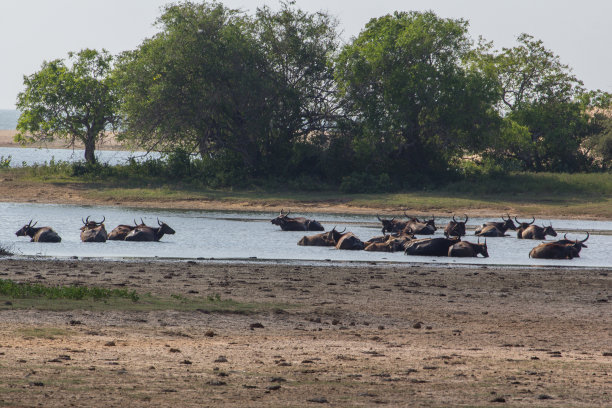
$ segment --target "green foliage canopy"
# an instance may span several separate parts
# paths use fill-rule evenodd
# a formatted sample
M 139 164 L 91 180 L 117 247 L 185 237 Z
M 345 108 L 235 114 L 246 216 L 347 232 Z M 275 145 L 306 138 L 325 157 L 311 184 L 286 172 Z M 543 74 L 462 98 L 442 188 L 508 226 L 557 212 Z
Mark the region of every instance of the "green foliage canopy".
M 68 53 L 71 64 L 66 64 L 64 60 L 59 59 L 43 63 L 40 71 L 24 78 L 25 90 L 18 94 L 16 107 L 22 112 L 18 120 L 16 140 L 23 143 L 52 139 L 56 137 L 65 138 L 72 146 L 77 140 L 83 143 L 85 150 L 85 160 L 89 163 L 95 163 L 95 146 L 104 136 L 105 130 L 118 124 L 118 116 L 119 100 L 114 79 L 111 74 L 114 57 L 104 50 L 100 52 L 90 49 L 85 49 L 77 53 Z
M 480 72 L 469 68 L 466 60 L 470 57 L 472 44 L 467 34 L 467 23 L 463 20 L 441 19 L 432 12 L 397 12 L 370 21 L 360 35 L 343 49 L 338 59 L 337 76 L 339 87 L 346 102 L 347 110 L 357 127 L 353 146 L 364 167 L 376 172 L 388 172 L 395 176 L 403 173 L 444 172 L 452 158 L 468 149 L 478 149 L 496 125 L 495 116 L 492 108 L 497 98 L 496 84 Z

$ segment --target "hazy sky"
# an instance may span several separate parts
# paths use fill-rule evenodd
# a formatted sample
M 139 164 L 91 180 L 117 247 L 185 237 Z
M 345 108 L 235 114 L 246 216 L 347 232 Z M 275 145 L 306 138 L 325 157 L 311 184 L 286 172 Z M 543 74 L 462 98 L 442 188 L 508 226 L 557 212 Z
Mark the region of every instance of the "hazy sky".
M 599 89 L 612 92 L 612 54 L 610 44 L 612 37 L 612 0 L 504 0 L 347 0 L 297 0 L 298 7 L 309 11 L 326 10 L 339 19 L 345 41 L 358 34 L 368 20 L 396 10 L 433 10 L 437 15 L 447 18 L 462 18 L 470 22 L 470 35 L 476 39 L 479 35 L 494 42 L 496 48 L 515 46 L 516 37 L 523 31 L 543 41 L 545 46 L 559 56 L 590 89 Z M 171 2 L 166 0 L 0 0 L 0 109 L 14 109 L 17 93 L 23 90 L 23 76 L 39 71 L 42 61 L 66 57 L 68 52 L 87 48 L 106 49 L 114 54 L 137 47 L 144 39 L 155 34 L 153 23 L 160 14 L 160 7 Z M 251 12 L 261 5 L 278 6 L 279 1 L 255 0 L 223 0 L 225 5 Z

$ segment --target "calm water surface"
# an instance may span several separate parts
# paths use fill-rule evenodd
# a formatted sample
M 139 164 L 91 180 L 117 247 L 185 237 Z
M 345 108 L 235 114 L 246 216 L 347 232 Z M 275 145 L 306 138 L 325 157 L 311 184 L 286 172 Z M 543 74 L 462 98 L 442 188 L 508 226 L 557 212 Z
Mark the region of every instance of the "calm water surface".
M 302 236 L 316 233 L 285 232 L 269 222 L 278 213 L 162 210 L 94 206 L 0 203 L 0 244 L 18 255 L 49 257 L 88 257 L 114 259 L 141 257 L 147 258 L 206 259 L 236 259 L 293 260 L 307 262 L 327 261 L 402 262 L 425 262 L 459 264 L 513 265 L 555 265 L 601 267 L 612 267 L 612 221 L 549 220 L 538 219 L 535 224 L 552 223 L 561 238 L 567 230 L 569 239 L 584 238 L 583 230 L 591 230 L 591 236 L 580 257 L 572 260 L 533 260 L 528 257 L 529 250 L 542 241 L 516 239 L 515 235 L 503 238 L 487 238 L 490 258 L 460 258 L 407 256 L 402 253 L 373 253 L 362 251 L 346 251 L 323 247 L 301 247 L 296 244 Z M 152 243 L 109 241 L 105 243 L 81 243 L 79 234 L 83 219 L 88 216 L 99 221 L 104 215 L 108 232 L 118 224 L 131 224 L 142 217 L 148 225 L 156 226 L 158 217 L 176 230 L 176 235 L 165 235 L 160 242 Z M 302 213 L 298 215 L 318 219 L 328 230 L 335 227 L 353 232 L 364 241 L 380 234 L 381 227 L 375 216 L 315 214 Z M 31 243 L 28 238 L 16 237 L 14 233 L 31 219 L 38 220 L 38 226 L 51 226 L 63 237 L 60 244 Z M 486 220 L 471 218 L 468 224 L 474 226 Z M 465 239 L 476 243 L 472 230 Z M 440 225 L 448 220 L 440 218 Z M 440 229 L 435 236 L 442 236 Z
M 29 166 L 37 164 L 40 165 L 54 161 L 60 161 L 71 162 L 84 161 L 84 150 L 80 149 L 57 149 L 35 148 L 7 147 L 0 147 L 0 157 L 11 158 L 10 167 L 21 167 L 25 165 Z M 131 157 L 137 160 L 144 160 L 148 158 L 159 158 L 160 154 L 155 152 L 149 153 L 138 151 L 120 151 L 98 150 L 95 154 L 97 160 L 101 163 L 107 163 L 111 165 L 126 164 Z

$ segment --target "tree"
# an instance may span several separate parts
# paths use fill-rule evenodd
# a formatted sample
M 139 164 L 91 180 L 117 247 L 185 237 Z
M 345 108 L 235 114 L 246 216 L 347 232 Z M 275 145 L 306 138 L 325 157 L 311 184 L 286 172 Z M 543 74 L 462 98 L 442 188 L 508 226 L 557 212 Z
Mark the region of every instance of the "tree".
M 561 63 L 559 57 L 544 47 L 543 43 L 526 34 L 521 34 L 518 38 L 518 46 L 511 48 L 503 48 L 501 52 L 490 54 L 483 53 L 480 62 L 480 69 L 494 71 L 497 78 L 501 97 L 497 107 L 504 117 L 505 129 L 526 129 L 528 138 L 523 131 L 515 133 L 516 139 L 509 138 L 507 133 L 492 144 L 491 154 L 501 158 L 510 158 L 520 161 L 524 170 L 541 171 L 579 171 L 588 169 L 593 160 L 585 146 L 585 142 L 601 131 L 600 121 L 591 114 L 594 106 L 601 106 L 603 95 L 587 97 L 582 82 L 573 75 L 569 67 Z
M 68 54 L 71 64 L 67 65 L 64 61 L 59 59 L 43 63 L 40 71 L 24 78 L 25 90 L 17 95 L 17 108 L 21 113 L 18 122 L 16 140 L 24 143 L 52 139 L 57 137 L 66 139 L 72 147 L 76 141 L 82 142 L 85 148 L 85 160 L 89 163 L 95 163 L 95 146 L 104 136 L 107 129 L 116 127 L 118 120 L 117 114 L 119 103 L 114 80 L 111 75 L 114 57 L 104 50 L 100 52 L 90 49 L 84 49 L 76 54 L 72 52 Z
M 497 98 L 496 84 L 480 72 L 469 67 L 467 60 L 470 56 L 472 43 L 467 34 L 467 23 L 463 20 L 441 19 L 432 12 L 397 12 L 370 21 L 356 39 L 343 48 L 337 62 L 337 79 L 349 113 L 353 117 L 356 132 L 354 148 L 364 169 L 369 172 L 390 172 L 392 177 L 414 173 L 445 172 L 452 158 L 467 150 L 478 149 L 496 125 L 496 115 L 492 107 Z
M 266 6 L 257 9 L 254 22 L 256 36 L 267 61 L 268 69 L 272 76 L 273 98 L 270 102 L 273 107 L 271 128 L 265 149 L 271 164 L 297 166 L 293 171 L 312 171 L 313 161 L 307 152 L 310 150 L 319 153 L 335 124 L 339 109 L 333 72 L 333 60 L 338 48 L 337 21 L 325 12 L 308 13 L 294 7 L 296 2 L 282 2 L 280 10 L 275 12 Z M 277 160 L 278 157 L 293 158 L 293 160 Z
M 167 6 L 157 22 L 162 32 L 143 42 L 136 50 L 122 54 L 117 70 L 117 77 L 123 92 L 122 110 L 125 120 L 123 137 L 135 140 L 146 147 L 163 151 L 184 150 L 198 153 L 205 159 L 236 154 L 247 168 L 256 169 L 260 160 L 258 137 L 265 133 L 270 121 L 269 75 L 266 71 L 266 62 L 251 32 L 249 20 L 241 13 L 214 2 L 198 4 L 186 2 Z

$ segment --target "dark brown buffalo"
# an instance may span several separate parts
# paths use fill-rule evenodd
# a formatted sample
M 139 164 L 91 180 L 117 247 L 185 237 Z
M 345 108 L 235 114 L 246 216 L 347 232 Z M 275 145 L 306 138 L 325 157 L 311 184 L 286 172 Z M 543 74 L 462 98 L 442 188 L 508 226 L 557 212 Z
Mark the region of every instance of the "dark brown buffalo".
M 394 237 L 390 235 L 388 240 L 380 242 L 367 242 L 364 251 L 381 252 L 393 252 L 400 251 L 404 250 L 404 245 L 411 239 L 407 236 L 399 237 Z
M 476 236 L 489 237 L 499 237 L 510 236 L 507 234 L 505 234 L 505 232 L 500 230 L 494 225 L 487 225 L 478 229 L 475 233 Z
M 280 215 L 270 221 L 275 225 L 279 225 L 283 231 L 325 231 L 324 227 L 317 221 L 308 219 L 301 217 L 290 218 L 289 216 L 290 212 L 285 214 L 281 208 Z
M 404 215 L 410 218 L 408 223 L 407 228 L 410 228 L 410 233 L 418 235 L 430 235 L 434 234 L 437 229 L 435 225 L 435 216 L 428 220 L 420 220 L 415 217 L 409 217 L 404 211 Z
M 572 247 L 574 251 L 574 253 L 573 257 L 579 257 L 582 248 L 587 248 L 587 245 L 583 243 L 588 240 L 590 235 L 587 230 L 586 234 L 588 234 L 584 240 L 579 240 L 577 239 L 572 241 L 572 240 L 567 239 L 567 234 L 564 234 L 564 239 L 562 240 L 555 241 L 554 243 L 562 245 L 568 245 Z
M 335 227 L 330 231 L 318 234 L 311 236 L 304 236 L 298 243 L 298 245 L 303 246 L 335 246 L 338 241 L 341 237 L 345 230 L 341 232 L 337 231 Z
M 81 232 L 80 237 L 83 242 L 106 242 L 108 235 L 104 225 L 105 217 L 103 217 L 103 220 L 99 223 L 95 221 L 89 221 L 89 215 L 86 219 L 81 221 L 85 224 L 81 228 Z
M 475 244 L 470 242 L 464 241 L 459 242 L 449 247 L 448 252 L 448 257 L 477 257 L 478 254 L 482 254 L 484 258 L 489 257 L 486 241 L 482 244 L 478 243 Z
M 469 218 L 468 218 L 467 214 L 463 214 L 465 215 L 465 221 L 457 221 L 454 215 L 445 228 L 444 233 L 445 237 L 448 238 L 452 236 L 459 237 L 466 235 L 466 224 Z
M 544 227 L 543 225 L 542 227 L 535 225 L 531 225 L 522 231 L 520 238 L 523 239 L 539 239 L 537 240 L 545 239 L 545 236 L 548 235 L 555 237 L 557 236 L 557 232 L 553 229 L 552 225 Z
M 139 226 L 145 226 L 145 225 L 141 218 L 141 224 L 139 224 L 134 220 L 134 226 L 121 224 L 114 228 L 108 236 L 107 240 L 118 240 L 123 241 L 130 232 Z
M 365 248 L 365 244 L 355 235 L 351 232 L 346 232 L 340 237 L 335 245 L 336 249 L 353 250 L 362 250 Z
M 430 238 L 418 239 L 410 241 L 405 244 L 405 255 L 411 255 L 436 256 L 447 256 L 449 247 L 460 241 L 459 237 L 455 238 Z
M 561 244 L 554 242 L 548 243 L 542 243 L 531 250 L 529 254 L 529 258 L 550 259 L 573 259 L 576 255 L 576 251 L 572 244 Z
M 140 226 L 140 225 L 135 228 L 130 232 L 129 232 L 125 238 L 125 241 L 145 241 L 149 242 L 154 241 L 158 241 L 166 234 L 173 234 L 176 232 L 165 223 L 158 220 L 157 220 L 159 227 L 156 228 L 144 225 Z
M 31 242 L 57 243 L 61 242 L 61 237 L 50 227 L 41 227 L 35 228 L 36 222 L 32 226 L 32 219 L 28 224 L 24 226 L 16 232 L 16 236 L 28 236 L 31 238 Z
M 382 219 L 377 215 L 378 220 L 382 223 L 382 233 L 385 234 L 388 232 L 391 233 L 397 233 L 405 229 L 408 224 L 408 221 L 399 220 L 394 217 L 391 219 Z
M 535 217 L 531 217 L 533 218 L 531 222 L 519 222 L 515 215 L 514 219 L 518 225 L 516 228 L 517 234 L 517 238 L 521 239 L 523 231 L 525 230 L 531 225 L 535 222 Z
M 475 230 L 475 235 L 480 236 L 491 237 L 495 237 L 506 236 L 506 231 L 510 229 L 511 230 L 516 230 L 516 226 L 508 214 L 507 215 L 507 220 L 502 214 L 502 222 L 487 222 L 483 224 Z

